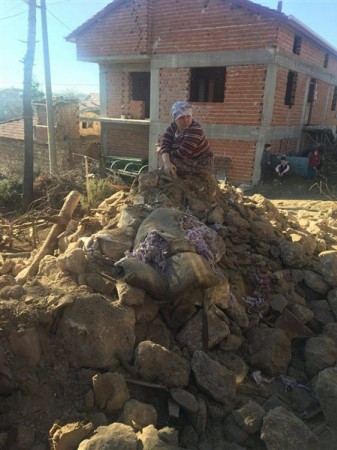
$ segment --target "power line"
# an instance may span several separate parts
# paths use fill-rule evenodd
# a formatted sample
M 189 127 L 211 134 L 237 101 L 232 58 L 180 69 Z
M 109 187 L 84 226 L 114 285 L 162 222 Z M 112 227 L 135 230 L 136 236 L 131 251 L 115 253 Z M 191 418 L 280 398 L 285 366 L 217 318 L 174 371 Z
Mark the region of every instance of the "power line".
M 0 18 L 0 20 L 4 20 L 19 16 L 20 15 L 27 13 L 25 12 L 27 11 L 23 11 L 17 14 L 5 17 Z
M 73 30 L 69 27 L 55 15 L 48 9 L 47 8 L 47 12 L 53 17 L 66 28 L 70 31 L 71 31 Z
M 15 5 L 6 11 L 5 14 L 7 14 L 20 6 L 22 6 L 21 0 L 20 2 L 19 2 Z

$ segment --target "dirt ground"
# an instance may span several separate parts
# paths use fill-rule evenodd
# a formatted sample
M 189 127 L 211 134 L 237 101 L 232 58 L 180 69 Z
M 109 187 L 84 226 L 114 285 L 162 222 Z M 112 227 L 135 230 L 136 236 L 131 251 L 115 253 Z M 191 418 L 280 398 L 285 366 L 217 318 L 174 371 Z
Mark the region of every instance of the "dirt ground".
M 327 209 L 337 200 L 337 186 L 333 180 L 326 182 L 325 180 L 315 179 L 311 182 L 300 176 L 293 175 L 286 179 L 280 181 L 276 178 L 267 183 L 259 183 L 252 188 L 244 191 L 245 195 L 250 196 L 256 194 L 260 194 L 272 201 L 278 209 L 292 211 L 295 213 L 299 210 L 307 210 L 311 211 Z

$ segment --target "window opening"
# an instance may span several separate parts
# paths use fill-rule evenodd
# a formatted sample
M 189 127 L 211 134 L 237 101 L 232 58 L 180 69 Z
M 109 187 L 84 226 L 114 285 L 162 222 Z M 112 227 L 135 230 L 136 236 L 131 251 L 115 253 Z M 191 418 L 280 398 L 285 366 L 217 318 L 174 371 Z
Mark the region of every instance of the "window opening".
M 224 102 L 225 93 L 226 67 L 204 67 L 202 68 L 191 68 L 190 98 L 190 102 Z
M 82 129 L 94 128 L 93 127 L 93 123 L 91 122 L 82 122 Z
M 150 117 L 150 72 L 131 72 L 131 94 L 132 100 L 137 101 L 144 101 L 145 105 L 145 117 L 148 118 Z
M 286 90 L 284 103 L 290 108 L 294 105 L 295 99 L 296 88 L 297 80 L 297 73 L 292 71 L 289 71 L 288 73 Z
M 331 110 L 334 111 L 336 110 L 337 98 L 337 86 L 335 86 L 332 100 Z
M 303 38 L 299 35 L 295 35 L 293 45 L 293 53 L 299 55 L 301 51 L 302 39 Z
M 308 96 L 307 102 L 310 103 L 314 103 L 316 91 L 316 79 L 312 78 L 311 78 L 309 87 Z
M 329 53 L 325 53 L 324 62 L 323 66 L 325 67 L 323 68 L 327 68 L 328 67 L 329 59 Z

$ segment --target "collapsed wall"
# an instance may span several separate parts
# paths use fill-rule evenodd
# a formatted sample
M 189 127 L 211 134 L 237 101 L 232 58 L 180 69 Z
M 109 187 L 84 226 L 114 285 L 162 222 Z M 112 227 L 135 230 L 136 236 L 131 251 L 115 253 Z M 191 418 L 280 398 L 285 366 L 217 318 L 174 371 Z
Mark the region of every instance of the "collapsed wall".
M 41 449 L 49 447 L 53 450 L 111 448 L 178 449 L 300 449 L 336 448 L 337 350 L 337 253 L 334 249 L 334 210 L 323 212 L 320 221 L 313 222 L 306 216 L 300 220 L 284 215 L 262 196 L 245 197 L 240 191 L 228 185 L 217 186 L 213 180 L 193 178 L 173 180 L 156 171 L 140 175 L 129 193 L 120 191 L 104 201 L 91 216 L 70 223 L 66 231 L 58 239 L 58 251 L 42 260 L 37 274 L 21 286 L 17 281 L 25 263 L 21 260 L 3 270 L 0 278 L 1 324 L 0 394 L 2 398 L 0 448 Z

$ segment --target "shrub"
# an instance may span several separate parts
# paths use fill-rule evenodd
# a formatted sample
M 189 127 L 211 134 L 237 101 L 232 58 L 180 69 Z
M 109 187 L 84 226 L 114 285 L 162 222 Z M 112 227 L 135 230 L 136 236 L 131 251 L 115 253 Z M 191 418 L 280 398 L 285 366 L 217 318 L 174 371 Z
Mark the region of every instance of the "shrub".
M 18 209 L 18 204 L 21 208 L 22 194 L 22 183 L 16 180 L 0 179 L 0 207 L 3 208 L 15 210 Z

